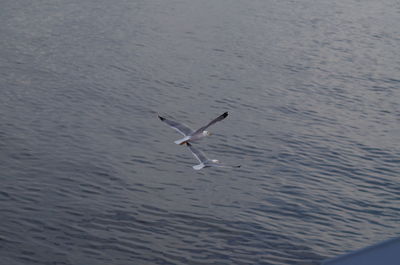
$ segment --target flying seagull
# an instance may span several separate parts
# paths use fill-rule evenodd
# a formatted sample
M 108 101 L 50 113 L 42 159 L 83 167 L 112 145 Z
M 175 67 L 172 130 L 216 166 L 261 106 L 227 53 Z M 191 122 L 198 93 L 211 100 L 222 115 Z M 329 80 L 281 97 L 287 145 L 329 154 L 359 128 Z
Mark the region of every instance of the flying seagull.
M 204 154 L 204 153 L 199 150 L 195 148 L 188 142 L 186 144 L 192 153 L 200 163 L 201 164 L 193 166 L 193 169 L 198 170 L 199 170 L 206 167 L 215 167 L 234 168 L 240 168 L 241 166 L 242 165 L 232 166 L 221 164 L 222 163 L 218 160 L 212 159 L 208 159 Z
M 228 112 L 226 112 L 221 115 L 210 122 L 207 125 L 203 126 L 195 131 L 183 124 L 165 118 L 158 115 L 159 119 L 183 135 L 185 137 L 178 140 L 174 142 L 177 144 L 182 145 L 186 143 L 200 139 L 211 134 L 209 131 L 206 131 L 207 128 L 216 123 L 224 119 L 228 116 Z

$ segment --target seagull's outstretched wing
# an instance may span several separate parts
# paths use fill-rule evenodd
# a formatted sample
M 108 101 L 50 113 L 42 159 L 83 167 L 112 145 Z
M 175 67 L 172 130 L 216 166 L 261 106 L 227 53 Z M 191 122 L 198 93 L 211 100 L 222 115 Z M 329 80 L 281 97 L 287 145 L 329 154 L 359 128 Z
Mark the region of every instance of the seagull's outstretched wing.
M 210 122 L 206 125 L 202 127 L 197 130 L 196 131 L 194 134 L 200 133 L 202 132 L 212 125 L 218 122 L 223 120 L 224 119 L 228 116 L 228 112 L 226 112 L 224 113 Z
M 185 136 L 189 135 L 193 133 L 193 130 L 186 126 L 186 125 L 179 123 L 178 122 L 167 119 L 158 115 L 159 119 L 164 122 L 172 128 L 179 132 L 180 133 Z
M 203 163 L 207 161 L 208 159 L 204 154 L 204 153 L 199 150 L 195 148 L 189 143 L 187 143 L 188 148 L 189 148 L 192 153 L 197 159 L 201 163 Z

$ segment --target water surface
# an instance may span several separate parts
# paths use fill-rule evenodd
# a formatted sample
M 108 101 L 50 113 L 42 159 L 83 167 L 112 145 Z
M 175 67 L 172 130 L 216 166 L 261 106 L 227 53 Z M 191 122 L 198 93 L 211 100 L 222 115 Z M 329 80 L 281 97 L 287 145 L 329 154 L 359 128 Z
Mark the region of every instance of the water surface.
M 1 264 L 13 265 L 50 264 L 318 264 L 324 259 L 392 237 L 399 235 L 400 158 L 400 58 L 398 54 L 400 47 L 400 6 L 396 1 L 232 1 L 224 0 L 202 1 L 154 0 L 82 1 L 3 1 L 0 13 L 0 248 Z M 230 113 L 227 119 L 211 128 L 214 135 L 196 145 L 212 158 L 244 165 L 240 170 L 204 170 L 197 172 L 190 167 L 197 162 L 188 150 L 173 143 L 180 136 L 157 119 L 156 112 L 197 127 L 226 111 Z

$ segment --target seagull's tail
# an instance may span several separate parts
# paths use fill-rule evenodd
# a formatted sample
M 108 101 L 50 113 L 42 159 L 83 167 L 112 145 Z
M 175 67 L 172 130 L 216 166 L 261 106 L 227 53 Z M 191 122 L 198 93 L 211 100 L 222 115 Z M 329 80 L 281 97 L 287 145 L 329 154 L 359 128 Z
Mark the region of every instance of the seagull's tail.
M 199 170 L 205 167 L 205 166 L 203 163 L 198 165 L 193 166 L 193 169 L 198 170 Z

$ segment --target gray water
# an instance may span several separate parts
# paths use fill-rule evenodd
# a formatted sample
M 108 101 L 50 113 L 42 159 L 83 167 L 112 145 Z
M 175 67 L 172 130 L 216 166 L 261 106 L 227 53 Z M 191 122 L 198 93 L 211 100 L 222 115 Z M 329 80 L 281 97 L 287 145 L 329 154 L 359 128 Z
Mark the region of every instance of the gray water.
M 400 178 L 400 5 L 398 1 L 327 1 L 212 0 L 190 1 L 166 0 L 70 0 L 3 0 L 0 12 L 0 265 L 56 264 L 115 265 L 124 264 L 318 264 L 323 260 L 400 234 Z M 206 169 L 198 172 L 191 169 L 197 162 L 186 148 L 172 143 L 181 136 L 158 120 L 156 113 L 181 121 L 195 128 L 226 111 L 230 112 L 228 118 L 210 128 L 213 135 L 196 144 L 209 156 L 231 164 L 243 164 L 239 170 Z

